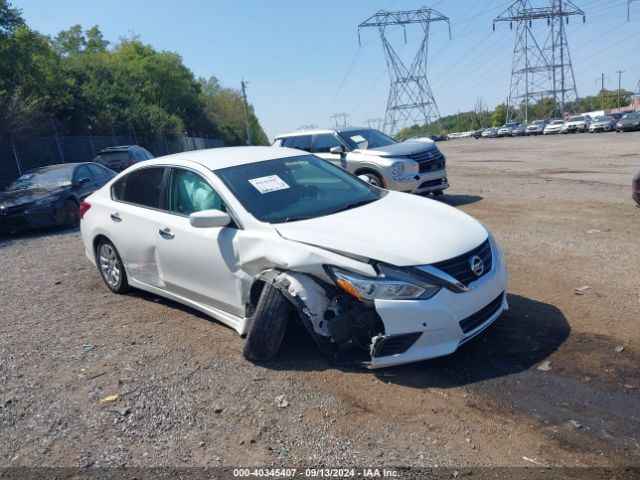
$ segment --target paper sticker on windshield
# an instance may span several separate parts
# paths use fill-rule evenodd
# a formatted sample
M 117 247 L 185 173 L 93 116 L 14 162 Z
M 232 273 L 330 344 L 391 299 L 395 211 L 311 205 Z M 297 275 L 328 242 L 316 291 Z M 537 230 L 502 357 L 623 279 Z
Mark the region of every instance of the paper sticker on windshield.
M 277 175 L 271 175 L 269 176 L 256 178 L 248 180 L 259 192 L 263 194 L 286 189 L 291 188 Z
M 352 136 L 351 138 L 354 142 L 359 143 L 366 141 L 366 140 L 363 136 L 359 135 L 354 135 L 356 136 Z

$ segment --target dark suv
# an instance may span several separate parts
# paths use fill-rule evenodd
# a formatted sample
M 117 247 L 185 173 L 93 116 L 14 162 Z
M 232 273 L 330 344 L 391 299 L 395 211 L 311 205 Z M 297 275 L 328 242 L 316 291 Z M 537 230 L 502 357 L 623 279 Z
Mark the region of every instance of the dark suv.
M 129 145 L 127 146 L 116 146 L 106 148 L 99 152 L 93 160 L 93 162 L 100 164 L 116 172 L 120 172 L 137 162 L 154 158 L 154 157 L 149 151 L 142 147 L 135 145 Z

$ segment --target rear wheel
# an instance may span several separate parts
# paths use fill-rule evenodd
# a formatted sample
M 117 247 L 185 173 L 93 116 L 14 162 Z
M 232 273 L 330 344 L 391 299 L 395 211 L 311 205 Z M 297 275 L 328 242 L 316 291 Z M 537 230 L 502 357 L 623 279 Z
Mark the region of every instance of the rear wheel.
M 77 203 L 73 200 L 70 199 L 65 202 L 65 205 L 63 211 L 63 227 L 74 228 L 78 227 L 79 223 L 79 207 Z
M 96 251 L 96 256 L 99 270 L 104 281 L 108 288 L 115 293 L 122 294 L 127 293 L 130 289 L 123 263 L 114 245 L 106 239 L 102 239 L 98 244 Z
M 243 351 L 244 357 L 251 361 L 266 361 L 276 357 L 285 335 L 288 319 L 292 312 L 292 305 L 282 294 L 278 289 L 269 284 L 265 284 L 262 291 L 255 311 L 253 324 L 247 338 Z

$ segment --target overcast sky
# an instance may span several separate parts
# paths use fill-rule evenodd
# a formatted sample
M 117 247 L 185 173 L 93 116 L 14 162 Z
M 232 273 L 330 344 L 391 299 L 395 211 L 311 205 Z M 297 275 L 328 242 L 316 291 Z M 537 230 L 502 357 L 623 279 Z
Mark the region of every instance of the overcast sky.
M 136 35 L 155 48 L 179 53 L 188 67 L 198 76 L 216 76 L 224 86 L 238 87 L 243 78 L 249 81 L 247 93 L 268 136 L 293 130 L 304 124 L 329 125 L 331 113 L 347 112 L 353 124 L 364 124 L 365 119 L 384 116 L 389 83 L 382 47 L 376 29 L 363 30 L 361 47 L 358 43 L 357 25 L 379 10 L 402 10 L 431 7 L 450 18 L 452 37 L 450 41 L 445 23 L 432 24 L 428 77 L 442 116 L 471 109 L 479 97 L 491 108 L 508 97 L 515 33 L 503 22 L 492 32 L 492 20 L 513 3 L 495 0 L 436 0 L 432 2 L 401 0 L 186 0 L 179 2 L 164 0 L 59 0 L 13 0 L 13 6 L 21 8 L 28 25 L 43 33 L 52 35 L 75 24 L 81 24 L 85 29 L 97 24 L 108 40 L 116 43 L 119 37 Z M 586 23 L 579 17 L 572 17 L 567 31 L 579 95 L 584 96 L 598 93 L 600 74 L 605 73 L 605 88 L 615 89 L 618 85 L 618 70 L 623 70 L 621 87 L 634 91 L 640 79 L 640 1 L 631 3 L 631 21 L 627 23 L 627 0 L 574 0 L 575 4 L 586 12 Z M 419 28 L 408 28 L 406 45 L 400 29 L 391 36 L 404 60 L 409 62 L 421 39 Z M 534 28 L 546 39 L 547 24 L 542 21 Z M 549 5 L 545 0 L 530 0 L 533 6 Z

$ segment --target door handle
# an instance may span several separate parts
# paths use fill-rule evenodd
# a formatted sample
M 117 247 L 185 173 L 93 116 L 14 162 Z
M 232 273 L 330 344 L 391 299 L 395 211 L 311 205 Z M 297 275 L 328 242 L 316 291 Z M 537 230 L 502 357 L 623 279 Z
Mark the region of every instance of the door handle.
M 116 212 L 111 214 L 110 217 L 113 221 L 118 222 L 122 221 L 122 219 L 119 214 L 119 213 Z
M 175 233 L 174 235 L 169 228 L 159 229 L 159 233 L 163 238 L 168 239 L 172 239 L 175 237 Z

